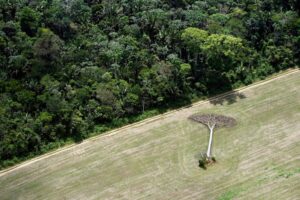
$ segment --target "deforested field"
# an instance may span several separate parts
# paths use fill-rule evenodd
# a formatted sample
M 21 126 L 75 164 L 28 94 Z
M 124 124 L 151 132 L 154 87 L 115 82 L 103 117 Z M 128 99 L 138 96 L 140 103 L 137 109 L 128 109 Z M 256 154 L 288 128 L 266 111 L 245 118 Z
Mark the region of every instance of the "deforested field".
M 87 141 L 55 154 L 7 172 L 0 174 L 0 200 L 35 199 L 126 199 L 130 200 L 141 199 L 161 200 L 172 199 L 264 199 L 300 199 L 300 72 L 296 72 L 245 90 L 233 95 L 174 112 L 154 121 L 125 129 L 116 134 L 108 135 Z M 233 117 L 238 121 L 238 125 L 233 128 L 216 130 L 212 152 L 218 162 L 204 170 L 198 167 L 198 153 L 206 150 L 209 135 L 206 127 L 188 120 L 187 117 L 197 112 L 204 113 L 215 113 Z

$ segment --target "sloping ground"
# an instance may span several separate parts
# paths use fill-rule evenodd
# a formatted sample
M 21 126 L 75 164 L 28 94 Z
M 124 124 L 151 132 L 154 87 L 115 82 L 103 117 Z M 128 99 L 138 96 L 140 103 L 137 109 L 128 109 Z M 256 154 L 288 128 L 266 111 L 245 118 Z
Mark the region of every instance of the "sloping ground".
M 300 72 L 296 72 L 265 84 L 245 90 L 240 95 L 233 95 L 224 99 L 185 109 L 141 126 L 125 129 L 121 133 L 88 141 L 59 153 L 7 172 L 0 177 L 0 199 L 124 199 L 132 200 L 137 199 L 181 199 L 299 199 L 300 191 Z M 187 120 L 188 116 L 197 112 L 211 112 L 234 117 L 239 122 L 235 128 L 217 130 L 214 137 L 213 152 L 217 159 L 217 163 L 206 170 L 198 168 L 197 157 L 198 153 L 206 150 L 208 138 L 208 130 L 203 126 Z

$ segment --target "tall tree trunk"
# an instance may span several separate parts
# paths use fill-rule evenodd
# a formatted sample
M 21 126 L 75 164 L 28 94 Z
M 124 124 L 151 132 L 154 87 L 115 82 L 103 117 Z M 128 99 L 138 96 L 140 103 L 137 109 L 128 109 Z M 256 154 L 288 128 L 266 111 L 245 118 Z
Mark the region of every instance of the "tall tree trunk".
M 208 143 L 207 156 L 209 158 L 211 158 L 211 148 L 212 144 L 213 136 L 214 127 L 209 127 L 210 131 L 209 144 Z
M 142 113 L 144 113 L 145 109 L 145 100 L 143 98 L 142 103 Z

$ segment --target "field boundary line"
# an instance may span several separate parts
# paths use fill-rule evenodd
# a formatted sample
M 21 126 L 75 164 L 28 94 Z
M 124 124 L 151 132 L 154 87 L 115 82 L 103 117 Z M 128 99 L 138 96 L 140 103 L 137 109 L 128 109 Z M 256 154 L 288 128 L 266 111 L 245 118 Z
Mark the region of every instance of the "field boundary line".
M 0 171 L 0 177 L 1 177 L 20 168 L 24 167 L 39 161 L 58 154 L 71 149 L 105 137 L 110 137 L 130 128 L 135 128 L 148 123 L 170 116 L 170 115 L 183 110 L 197 107 L 204 104 L 208 103 L 211 101 L 224 98 L 234 94 L 254 88 L 263 85 L 267 84 L 275 80 L 280 79 L 292 74 L 299 73 L 300 71 L 297 67 L 294 69 L 289 69 L 271 76 L 264 80 L 258 81 L 252 84 L 227 92 L 223 93 L 207 99 L 199 101 L 183 107 L 176 109 L 168 111 L 165 113 L 154 116 L 141 121 L 126 125 L 122 127 L 91 137 L 78 144 L 76 143 L 64 146 L 55 150 L 33 158 L 16 165 Z

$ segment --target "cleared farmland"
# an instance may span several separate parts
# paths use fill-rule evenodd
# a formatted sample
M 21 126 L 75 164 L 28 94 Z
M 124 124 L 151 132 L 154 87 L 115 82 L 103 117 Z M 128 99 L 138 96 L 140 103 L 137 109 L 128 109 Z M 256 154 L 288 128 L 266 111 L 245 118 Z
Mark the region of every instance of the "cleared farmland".
M 0 177 L 0 199 L 131 199 L 261 199 L 299 199 L 300 191 L 300 71 L 265 84 L 255 87 L 216 101 L 185 109 L 144 125 L 126 129 L 117 134 L 88 141 L 57 154 L 9 172 Z M 199 168 L 197 155 L 201 152 L 206 150 L 208 138 L 208 130 L 203 126 L 187 120 L 188 116 L 197 112 L 208 113 L 216 113 L 234 117 L 239 122 L 236 127 L 228 129 L 221 129 L 216 131 L 212 150 L 217 159 L 217 163 L 205 170 Z

